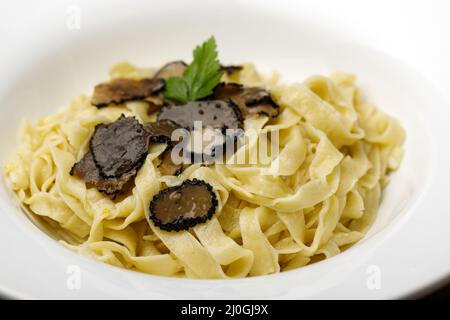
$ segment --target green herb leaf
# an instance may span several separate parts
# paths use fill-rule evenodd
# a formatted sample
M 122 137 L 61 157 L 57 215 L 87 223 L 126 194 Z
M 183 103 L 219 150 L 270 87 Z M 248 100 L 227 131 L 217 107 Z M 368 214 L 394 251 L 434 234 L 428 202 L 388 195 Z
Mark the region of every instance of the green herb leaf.
M 185 70 L 182 78 L 178 77 L 173 77 L 169 78 L 166 84 L 166 88 L 164 94 L 166 98 L 177 101 L 181 103 L 186 103 L 190 101 L 195 101 L 210 95 L 220 81 L 222 75 L 219 62 L 217 58 L 218 56 L 216 42 L 214 37 L 211 37 L 200 46 L 196 47 L 193 53 L 193 61 Z
M 164 94 L 166 98 L 184 103 L 189 100 L 188 86 L 185 80 L 178 77 L 170 77 L 166 82 L 165 90 Z

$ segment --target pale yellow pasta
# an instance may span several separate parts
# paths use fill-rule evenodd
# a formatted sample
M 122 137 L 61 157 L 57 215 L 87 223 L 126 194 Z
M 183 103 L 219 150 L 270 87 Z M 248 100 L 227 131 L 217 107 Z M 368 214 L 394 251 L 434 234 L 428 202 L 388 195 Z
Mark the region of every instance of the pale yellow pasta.
M 89 140 L 97 124 L 114 121 L 122 114 L 135 116 L 141 122 L 154 121 L 155 115 L 148 115 L 145 102 L 130 102 L 123 105 L 98 109 L 92 106 L 88 97 L 76 98 L 69 107 L 33 123 L 23 122 L 19 146 L 15 158 L 5 165 L 5 173 L 18 198 L 27 210 L 49 222 L 66 246 L 82 254 L 113 265 L 157 275 L 198 278 L 235 278 L 271 274 L 300 267 L 336 255 L 361 239 L 376 217 L 382 190 L 388 180 L 388 174 L 399 167 L 405 134 L 398 122 L 362 100 L 353 76 L 341 73 L 326 77 L 314 76 L 299 84 L 279 85 L 278 74 L 268 78 L 260 75 L 252 65 L 246 64 L 242 72 L 223 77 L 225 81 L 237 82 L 250 86 L 263 86 L 271 90 L 273 98 L 281 107 L 281 114 L 274 120 L 262 115 L 245 119 L 246 139 L 244 144 L 226 163 L 204 166 L 191 164 L 180 176 L 162 176 L 158 169 L 158 156 L 164 151 L 165 145 L 153 144 L 135 179 L 135 185 L 129 194 L 112 199 L 69 174 L 70 169 L 87 151 Z M 212 219 L 187 231 L 167 232 L 156 227 L 149 218 L 149 205 L 154 195 L 164 188 L 181 184 L 185 179 L 201 179 L 211 184 L 218 199 L 218 209 Z M 258 159 L 252 162 L 249 155 L 260 147 L 263 135 L 275 133 L 279 136 L 279 151 L 268 163 Z M 153 69 L 139 69 L 125 62 L 112 68 L 110 77 L 152 77 Z

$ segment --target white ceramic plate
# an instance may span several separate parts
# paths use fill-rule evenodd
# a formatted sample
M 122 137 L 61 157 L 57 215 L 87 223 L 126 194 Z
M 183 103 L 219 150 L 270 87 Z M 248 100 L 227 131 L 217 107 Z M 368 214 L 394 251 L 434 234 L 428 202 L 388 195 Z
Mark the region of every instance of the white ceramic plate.
M 379 50 L 363 45 L 352 33 L 333 30 L 327 20 L 316 12 L 305 12 L 291 7 L 294 3 L 278 3 L 276 10 L 266 5 L 257 5 L 246 1 L 216 4 L 204 1 L 136 2 L 119 5 L 117 1 L 99 2 L 84 2 L 74 7 L 69 1 L 41 1 L 38 6 L 21 2 L 0 11 L 2 36 L 0 65 L 2 77 L 0 91 L 0 158 L 2 165 L 13 150 L 20 120 L 50 114 L 81 93 L 90 93 L 94 84 L 106 79 L 109 66 L 124 59 L 142 66 L 157 66 L 171 59 L 190 59 L 192 46 L 215 34 L 219 47 L 221 60 L 226 63 L 254 62 L 263 71 L 279 70 L 285 81 L 299 81 L 313 74 L 327 74 L 338 69 L 356 73 L 366 96 L 383 110 L 399 118 L 407 131 L 406 154 L 402 165 L 385 191 L 378 218 L 365 239 L 344 253 L 325 261 L 299 269 L 275 275 L 239 280 L 215 281 L 166 278 L 124 270 L 89 260 L 67 250 L 36 227 L 18 207 L 3 178 L 0 188 L 0 292 L 11 297 L 30 298 L 181 298 L 257 299 L 344 298 L 395 298 L 416 295 L 445 282 L 450 274 L 450 213 L 447 206 L 450 187 L 450 146 L 447 139 L 450 115 L 450 104 L 436 88 L 411 67 Z M 70 287 L 71 275 L 80 271 L 80 288 Z

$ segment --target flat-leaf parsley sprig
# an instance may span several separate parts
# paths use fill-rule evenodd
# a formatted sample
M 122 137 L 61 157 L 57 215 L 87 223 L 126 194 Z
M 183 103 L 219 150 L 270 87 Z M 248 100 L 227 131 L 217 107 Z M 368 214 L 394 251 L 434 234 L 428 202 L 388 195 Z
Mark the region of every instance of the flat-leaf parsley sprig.
M 196 101 L 212 94 L 213 90 L 219 83 L 222 76 L 218 59 L 217 47 L 215 39 L 212 35 L 207 41 L 196 47 L 193 53 L 193 61 L 185 70 L 182 77 L 171 77 L 167 80 L 164 94 L 166 98 L 185 104 L 190 101 Z

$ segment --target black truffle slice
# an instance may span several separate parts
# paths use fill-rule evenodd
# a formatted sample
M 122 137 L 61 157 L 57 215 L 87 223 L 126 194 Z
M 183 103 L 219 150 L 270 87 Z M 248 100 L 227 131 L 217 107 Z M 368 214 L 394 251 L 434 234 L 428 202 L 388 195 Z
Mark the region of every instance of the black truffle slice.
M 123 115 L 116 121 L 109 124 L 101 124 L 96 126 L 94 134 L 90 141 L 90 150 L 92 153 L 94 161 L 102 177 L 107 178 L 118 178 L 127 173 L 141 166 L 148 152 L 149 144 L 149 134 L 139 122 L 133 117 L 126 117 Z
M 158 115 L 158 120 L 170 120 L 182 127 L 189 130 L 194 129 L 194 121 L 201 121 L 202 127 L 207 127 L 225 129 L 237 129 L 242 127 L 242 122 L 239 110 L 233 103 L 221 100 L 207 100 L 205 101 L 198 101 L 190 102 L 185 105 L 172 105 L 163 107 Z
M 101 192 L 103 192 L 108 195 L 115 195 L 121 192 L 129 181 L 135 176 L 137 172 L 136 168 L 122 175 L 118 178 L 103 178 L 100 173 L 93 159 L 91 151 L 88 151 L 83 158 L 72 167 L 70 174 L 75 176 L 81 179 L 86 183 L 88 187 L 95 187 Z
M 179 175 L 182 171 L 183 167 L 182 163 L 178 164 L 174 163 L 171 153 L 173 149 L 169 147 L 160 155 L 161 162 L 158 167 L 159 171 L 160 171 L 161 175 L 170 175 L 175 176 Z
M 214 88 L 213 92 L 213 96 L 214 98 L 224 100 L 239 95 L 243 93 L 244 89 L 243 85 L 237 83 L 229 82 L 230 83 L 221 82 Z
M 100 84 L 95 87 L 93 96 L 90 103 L 99 108 L 104 107 L 110 104 L 120 104 L 129 101 L 143 99 L 155 95 L 163 90 L 166 82 L 162 79 L 143 79 L 139 80 L 123 78 L 119 78 Z
M 195 101 L 181 106 L 172 105 L 163 107 L 158 116 L 159 121 L 170 120 L 176 123 L 181 127 L 190 131 L 190 134 L 182 136 L 183 149 L 185 152 L 183 155 L 185 163 L 212 163 L 219 159 L 223 159 L 228 143 L 234 144 L 237 137 L 243 133 L 241 116 L 238 107 L 230 101 L 218 100 Z M 199 121 L 199 127 L 194 123 Z M 199 132 L 199 128 L 203 129 Z
M 165 143 L 169 146 L 166 149 L 160 156 L 161 162 L 158 167 L 162 175 L 178 175 L 182 172 L 183 165 L 182 163 L 178 164 L 173 163 L 171 155 L 172 147 L 179 141 L 172 141 L 172 135 L 173 131 L 182 128 L 170 120 L 161 120 L 159 121 L 145 124 L 144 127 L 150 136 L 150 142 Z
M 145 124 L 144 127 L 150 136 L 150 142 L 156 142 L 165 143 L 169 145 L 172 144 L 171 138 L 173 131 L 182 128 L 174 122 L 170 120 L 160 120 L 155 122 Z
M 150 206 L 150 218 L 154 224 L 163 230 L 170 231 L 175 231 L 186 230 L 198 224 L 203 223 L 210 219 L 216 211 L 218 203 L 216 196 L 211 185 L 201 180 L 194 179 L 192 180 L 186 180 L 179 186 L 168 188 L 159 192 L 152 200 Z
M 148 105 L 147 114 L 149 115 L 153 114 L 155 112 L 159 111 L 164 104 L 164 100 L 163 97 L 156 96 L 158 97 L 149 97 L 144 99 L 145 103 L 146 101 Z
M 187 155 L 186 163 L 203 163 L 212 164 L 218 160 L 222 161 L 226 151 L 227 143 L 234 145 L 236 138 L 244 131 L 240 130 L 235 130 L 230 134 L 226 133 L 225 135 L 221 129 L 214 129 L 210 127 L 206 127 L 200 132 L 191 131 L 191 134 L 183 137 L 183 149 L 185 152 L 185 158 Z
M 218 99 L 229 100 L 237 105 L 244 116 L 255 114 L 264 114 L 271 117 L 275 117 L 279 115 L 280 109 L 278 105 L 273 100 L 267 90 L 257 87 L 251 87 L 247 88 L 235 83 L 221 83 L 214 89 L 213 98 Z
M 187 65 L 186 63 L 180 60 L 176 61 L 175 61 L 168 63 L 158 70 L 154 76 L 154 78 L 159 78 L 167 80 L 171 77 L 182 77 Z
M 238 65 L 221 65 L 220 67 L 220 71 L 227 73 L 229 75 L 234 74 L 232 73 L 240 72 L 243 68 L 242 66 Z

